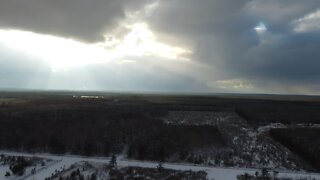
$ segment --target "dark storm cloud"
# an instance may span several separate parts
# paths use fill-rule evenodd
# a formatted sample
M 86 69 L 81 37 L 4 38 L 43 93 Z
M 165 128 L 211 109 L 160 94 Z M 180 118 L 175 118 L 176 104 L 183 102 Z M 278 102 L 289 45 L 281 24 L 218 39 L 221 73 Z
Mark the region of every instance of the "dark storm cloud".
M 305 1 L 297 0 L 251 0 L 246 4 L 244 9 L 249 14 L 255 17 L 260 18 L 260 20 L 272 22 L 270 23 L 275 24 L 285 24 L 290 21 L 298 17 L 304 16 L 306 12 L 311 12 L 316 10 L 319 8 L 320 2 L 317 0 L 303 0 Z
M 261 76 L 266 76 L 274 78 L 285 78 L 294 80 L 299 81 L 303 81 L 310 78 L 320 78 L 320 73 L 318 67 L 320 67 L 320 51 L 319 53 L 320 45 L 320 34 L 293 34 L 291 35 L 285 35 L 278 40 L 270 44 L 266 44 L 256 48 L 249 53 L 247 57 L 252 63 L 252 70 L 250 71 L 251 75 L 257 74 Z M 248 68 L 245 69 L 249 70 Z
M 115 27 L 119 20 L 125 18 L 125 12 L 138 9 L 147 2 L 150 2 L 147 0 L 1 0 L 0 5 L 0 28 L 6 28 L 21 29 L 30 31 L 34 31 L 39 33 L 50 34 L 66 37 L 74 38 L 87 41 L 98 41 L 103 40 L 103 33 Z
M 262 0 L 243 0 L 237 1 L 201 0 L 197 1 L 187 0 L 177 0 L 173 1 L 166 1 L 160 6 L 158 11 L 148 18 L 155 30 L 167 37 L 168 41 L 180 41 L 191 44 L 194 51 L 194 58 L 198 61 L 220 69 L 224 69 L 225 78 L 241 78 L 246 79 L 259 86 L 264 87 L 260 81 L 268 81 L 277 84 L 286 84 L 289 86 L 297 86 L 302 85 L 307 86 L 306 81 L 310 85 L 320 80 L 320 71 L 318 71 L 320 54 L 319 52 L 320 44 L 320 33 L 314 32 L 310 33 L 306 32 L 300 33 L 294 31 L 294 21 L 306 15 L 314 12 L 320 8 L 320 2 L 316 0 L 298 1 L 300 0 L 272 0 L 268 1 Z M 264 23 L 267 28 L 266 32 L 258 33 L 253 29 L 260 23 Z M 170 34 L 174 34 L 174 38 L 170 39 Z M 172 21 L 169 17 L 175 17 Z M 212 76 L 216 76 L 213 72 Z

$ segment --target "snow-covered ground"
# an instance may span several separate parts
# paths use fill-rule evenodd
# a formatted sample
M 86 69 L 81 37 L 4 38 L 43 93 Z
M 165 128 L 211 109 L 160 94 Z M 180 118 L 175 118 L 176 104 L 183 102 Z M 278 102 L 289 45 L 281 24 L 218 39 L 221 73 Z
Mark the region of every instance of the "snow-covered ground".
M 259 168 L 266 167 L 272 169 L 290 170 L 297 171 L 311 169 L 311 166 L 301 158 L 287 148 L 270 137 L 267 132 L 271 129 L 281 128 L 298 127 L 319 128 L 320 124 L 304 124 L 286 125 L 279 123 L 272 123 L 265 126 L 261 126 L 258 128 L 252 127 L 248 122 L 233 111 L 227 112 L 195 111 L 169 111 L 167 116 L 162 119 L 164 123 L 176 125 L 191 125 L 195 126 L 200 125 L 206 125 L 213 126 L 218 128 L 224 140 L 228 144 L 229 150 L 228 148 L 218 151 L 211 149 L 204 150 L 202 153 L 193 153 L 195 154 L 203 155 L 206 160 L 205 164 L 214 164 L 222 167 L 228 165 L 249 168 L 247 167 Z
M 267 132 L 272 129 L 283 128 L 320 128 L 320 124 L 304 124 L 300 123 L 300 124 L 289 125 L 285 125 L 281 123 L 271 123 L 268 125 L 259 127 L 258 130 L 259 134 Z
M 32 172 L 33 170 L 36 172 L 42 172 L 46 170 L 49 166 L 50 167 L 61 161 L 55 160 L 53 160 L 49 158 L 39 159 L 38 158 L 34 159 L 36 157 L 32 155 L 28 155 L 29 158 L 32 158 L 32 160 L 34 164 L 30 166 L 26 167 L 26 168 L 23 175 L 21 176 L 15 176 L 12 172 L 9 167 L 10 166 L 8 163 L 2 164 L 1 162 L 0 169 L 0 179 L 3 180 L 22 180 L 27 179 L 32 176 Z M 6 172 L 10 173 L 10 176 L 5 176 Z M 17 156 L 15 155 L 9 155 L 9 154 L 6 156 Z M 24 157 L 26 157 L 25 155 Z
M 8 155 L 13 156 L 25 156 L 27 157 L 36 156 L 40 158 L 49 159 L 55 160 L 55 163 L 42 169 L 39 169 L 34 176 L 29 176 L 23 179 L 28 180 L 41 180 L 45 178 L 51 176 L 55 171 L 66 167 L 66 168 L 75 163 L 78 162 L 84 161 L 100 163 L 108 163 L 110 158 L 96 157 L 86 157 L 66 155 L 62 156 L 46 154 L 33 154 L 12 152 L 4 151 L 0 151 L 0 154 Z M 185 164 L 165 163 L 164 168 L 176 170 L 187 170 L 198 171 L 205 170 L 208 174 L 208 178 L 218 180 L 235 180 L 237 175 L 246 173 L 253 174 L 257 171 L 260 171 L 257 169 L 233 168 L 222 168 L 201 166 L 197 166 L 190 164 Z M 308 173 L 304 172 L 284 171 L 280 171 L 277 177 L 287 177 L 295 179 L 300 178 L 309 178 L 313 179 L 320 180 L 320 173 Z M 125 167 L 129 166 L 136 167 L 155 168 L 158 164 L 157 162 L 137 161 L 122 159 L 118 159 L 117 163 L 119 167 Z M 4 177 L 4 174 L 7 169 L 0 168 L 1 178 Z

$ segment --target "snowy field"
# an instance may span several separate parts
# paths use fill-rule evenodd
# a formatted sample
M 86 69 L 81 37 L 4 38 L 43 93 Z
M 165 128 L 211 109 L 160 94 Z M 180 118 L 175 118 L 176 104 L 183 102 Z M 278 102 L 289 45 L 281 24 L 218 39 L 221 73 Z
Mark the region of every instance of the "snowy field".
M 12 169 L 10 169 L 10 166 L 8 162 L 6 163 L 4 163 L 4 161 L 1 162 L 0 167 L 0 174 L 1 172 L 0 179 L 3 180 L 18 180 L 31 179 L 29 178 L 34 176 L 32 175 L 36 172 L 44 172 L 50 167 L 54 167 L 55 165 L 56 164 L 61 162 L 58 160 L 54 160 L 50 158 L 41 158 L 34 156 L 29 155 L 27 156 L 22 156 L 29 158 L 29 162 L 33 162 L 32 164 L 27 166 L 22 176 L 16 176 L 12 173 Z M 13 154 L 14 155 L 10 155 L 8 154 L 6 158 L 9 159 L 13 159 L 13 157 L 17 158 L 17 156 Z M 10 173 L 10 175 L 8 176 L 4 175 L 8 173 Z M 1 155 L 4 155 L 2 152 Z
M 17 178 L 15 179 L 32 180 L 40 180 L 44 179 L 62 168 L 69 167 L 73 164 L 79 162 L 108 163 L 110 158 L 94 157 L 86 157 L 67 155 L 61 156 L 46 154 L 33 154 L 12 152 L 4 151 L 0 151 L 0 154 L 3 154 L 7 156 L 17 156 L 32 157 L 34 156 L 45 159 L 51 159 L 53 163 L 49 164 L 43 168 L 39 168 L 34 175 L 26 176 Z M 208 173 L 208 179 L 223 180 L 235 180 L 237 175 L 246 173 L 253 174 L 257 171 L 261 171 L 257 169 L 229 168 L 221 168 L 201 166 L 197 166 L 190 164 L 185 164 L 165 163 L 164 168 L 175 170 L 186 170 L 199 171 L 203 170 Z M 138 161 L 128 160 L 121 158 L 117 160 L 118 167 L 126 167 L 130 166 L 133 167 L 152 168 L 156 168 L 158 164 L 157 162 Z M 320 173 L 293 172 L 285 171 L 287 172 L 281 171 L 283 172 L 279 172 L 278 177 L 286 177 L 296 179 L 300 178 L 304 178 L 320 180 Z M 4 175 L 7 170 L 8 172 L 8 167 L 0 166 L 0 179 L 4 179 Z

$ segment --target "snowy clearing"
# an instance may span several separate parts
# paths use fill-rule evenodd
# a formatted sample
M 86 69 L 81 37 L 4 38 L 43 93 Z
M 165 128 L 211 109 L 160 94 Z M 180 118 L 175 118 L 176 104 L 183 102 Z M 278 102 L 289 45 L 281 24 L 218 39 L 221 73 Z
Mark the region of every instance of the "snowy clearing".
M 108 163 L 110 158 L 100 157 L 85 157 L 69 155 L 63 155 L 63 156 L 47 154 L 35 154 L 12 152 L 4 151 L 0 151 L 0 155 L 1 154 L 12 156 L 21 156 L 30 157 L 35 156 L 41 158 L 54 160 L 58 162 L 37 171 L 34 176 L 31 176 L 24 178 L 25 180 L 42 179 L 48 177 L 57 170 L 61 169 L 64 167 L 68 167 L 74 163 L 84 161 L 102 163 Z M 221 168 L 215 167 L 197 166 L 190 164 L 185 164 L 165 163 L 164 168 L 176 170 L 186 170 L 199 171 L 203 170 L 208 173 L 208 178 L 218 180 L 231 180 L 236 179 L 237 175 L 246 173 L 253 174 L 260 169 L 231 168 Z M 117 162 L 119 167 L 127 167 L 129 166 L 134 167 L 153 168 L 157 167 L 158 163 L 157 162 L 137 161 L 132 160 L 118 159 Z M 278 176 L 278 177 L 301 178 L 312 178 L 320 180 L 320 173 L 293 172 L 286 171 L 288 172 L 281 171 Z M 2 178 L 7 169 L 1 168 L 0 166 L 0 171 Z

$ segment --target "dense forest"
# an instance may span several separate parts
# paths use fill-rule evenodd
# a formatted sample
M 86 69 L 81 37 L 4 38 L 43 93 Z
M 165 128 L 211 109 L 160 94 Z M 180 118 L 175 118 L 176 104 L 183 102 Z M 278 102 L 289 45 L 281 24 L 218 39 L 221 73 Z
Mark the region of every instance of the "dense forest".
M 316 168 L 320 170 L 320 139 L 319 141 L 320 133 L 320 128 L 288 128 L 286 129 L 272 129 L 270 132 L 271 136 L 278 141 L 287 147 L 292 151 L 296 153 L 305 159 Z
M 0 148 L 4 149 L 33 152 L 33 151 L 47 152 L 59 154 L 70 153 L 84 155 L 88 156 L 93 155 L 102 155 L 107 156 L 113 153 L 120 153 L 124 152 L 130 158 L 138 159 L 161 160 L 165 160 L 173 156 L 177 156 L 181 160 L 186 160 L 189 154 L 198 148 L 209 147 L 223 148 L 225 144 L 218 129 L 212 126 L 179 126 L 167 125 L 158 119 L 151 117 L 157 114 L 164 114 L 161 109 L 155 110 L 147 106 L 132 105 L 120 104 L 122 106 L 102 104 L 99 102 L 94 103 L 88 100 L 86 104 L 82 101 L 71 101 L 75 103 L 67 106 L 63 103 L 49 104 L 42 103 L 39 105 L 35 102 L 29 103 L 28 105 L 2 106 L 0 116 Z
M 299 159 L 291 166 L 292 159 L 284 159 L 282 155 L 289 154 L 278 146 L 274 146 L 275 141 L 270 139 L 269 135 L 298 154 L 319 169 L 318 144 L 313 141 L 318 133 L 310 134 L 305 130 L 292 132 L 288 130 L 272 129 L 270 133 L 257 134 L 259 139 L 265 139 L 269 141 L 260 143 L 264 145 L 259 146 L 252 136 L 259 127 L 272 123 L 295 124 L 320 123 L 320 100 L 314 100 L 308 97 L 297 100 L 284 100 L 288 97 L 267 97 L 263 100 L 263 96 L 244 97 L 220 96 L 188 96 L 166 95 L 108 94 L 98 93 L 84 94 L 80 92 L 17 92 L 15 93 L 0 93 L 0 149 L 31 152 L 47 152 L 57 154 L 63 154 L 68 153 L 89 156 L 109 156 L 113 154 L 124 154 L 127 158 L 145 160 L 168 161 L 179 161 L 218 166 L 231 166 L 235 165 L 246 166 L 265 164 L 260 162 L 266 156 L 265 152 L 282 152 L 276 157 L 277 165 L 287 167 L 302 167 L 295 164 L 302 164 Z M 166 120 L 172 111 L 179 112 L 201 112 L 197 119 L 189 118 L 193 123 L 170 123 Z M 227 116 L 211 117 L 212 112 L 223 112 L 215 114 L 231 113 L 235 119 L 228 119 L 227 123 L 217 123 Z M 246 158 L 246 153 L 252 153 L 257 152 L 262 157 L 255 163 L 253 158 Z M 193 113 L 185 113 L 186 118 Z M 175 120 L 180 121 L 181 117 L 177 116 Z M 299 135 L 300 138 L 295 137 L 295 133 Z

